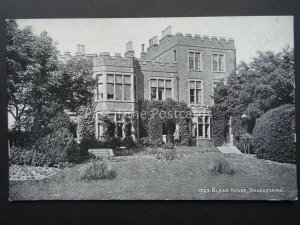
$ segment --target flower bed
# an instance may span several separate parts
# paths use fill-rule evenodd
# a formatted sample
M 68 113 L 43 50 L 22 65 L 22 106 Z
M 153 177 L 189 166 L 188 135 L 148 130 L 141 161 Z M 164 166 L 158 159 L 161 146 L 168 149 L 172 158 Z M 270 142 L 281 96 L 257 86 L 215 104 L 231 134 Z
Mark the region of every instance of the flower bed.
M 14 164 L 10 166 L 9 171 L 9 179 L 12 180 L 30 180 L 43 179 L 47 177 L 51 176 L 61 171 L 61 169 L 50 167 L 40 167 L 26 166 L 14 165 Z

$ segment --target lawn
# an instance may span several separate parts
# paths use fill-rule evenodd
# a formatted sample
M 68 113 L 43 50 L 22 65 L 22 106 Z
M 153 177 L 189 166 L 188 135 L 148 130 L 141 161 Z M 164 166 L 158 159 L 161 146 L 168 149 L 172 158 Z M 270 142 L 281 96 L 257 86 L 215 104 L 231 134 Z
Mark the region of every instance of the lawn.
M 297 198 L 296 175 L 296 165 L 279 163 L 258 159 L 254 157 L 245 155 L 226 154 L 222 154 L 213 149 L 202 149 L 195 147 L 188 148 L 180 148 L 177 150 L 182 152 L 184 159 L 177 161 L 159 161 L 153 156 L 138 155 L 125 157 L 115 157 L 111 163 L 112 168 L 116 170 L 117 174 L 116 178 L 112 180 L 84 181 L 80 180 L 80 173 L 85 165 L 81 164 L 63 170 L 51 176 L 41 180 L 10 181 L 10 200 L 83 200 L 138 199 L 163 199 L 176 200 L 181 199 L 192 200 L 197 199 L 216 200 L 294 200 Z M 225 157 L 234 169 L 234 174 L 230 175 L 220 174 L 212 174 L 209 170 L 213 161 L 219 157 Z M 254 191 L 270 191 L 270 189 L 274 192 L 251 192 Z

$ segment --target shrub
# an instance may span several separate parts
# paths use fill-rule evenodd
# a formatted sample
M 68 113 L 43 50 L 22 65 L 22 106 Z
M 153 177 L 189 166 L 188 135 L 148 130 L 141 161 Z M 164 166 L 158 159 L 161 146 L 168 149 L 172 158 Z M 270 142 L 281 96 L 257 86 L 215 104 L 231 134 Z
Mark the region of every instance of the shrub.
M 110 168 L 106 160 L 92 160 L 84 170 L 82 174 L 81 175 L 81 179 L 84 180 L 90 180 L 109 179 L 113 179 L 117 176 L 116 171 Z
M 149 137 L 142 137 L 144 138 L 140 138 L 138 141 L 138 143 L 142 146 L 149 147 L 151 145 L 151 141 Z
M 67 155 L 65 151 L 67 145 L 70 140 L 68 136 L 68 131 L 64 129 L 61 130 L 57 131 L 56 131 L 37 141 L 34 146 L 34 149 L 36 152 L 44 154 L 44 161 L 45 165 L 49 166 L 53 166 L 54 164 L 58 164 L 59 162 L 63 162 L 67 161 Z
M 226 159 L 222 158 L 217 158 L 219 159 L 215 159 L 212 165 L 212 169 L 211 167 L 210 169 L 213 174 L 229 174 L 229 175 L 233 174 L 234 170 L 231 167 L 229 163 Z
M 161 148 L 166 149 L 174 149 L 174 144 L 172 143 L 168 143 L 162 146 L 164 147 Z
M 32 157 L 33 151 L 29 150 L 25 148 L 17 147 L 12 147 L 10 150 L 10 158 L 9 156 L 10 163 L 20 165 L 29 165 L 31 163 L 32 159 Z
M 255 127 L 253 131 L 253 147 L 254 151 L 258 158 L 267 159 L 280 162 L 292 163 L 296 163 L 296 158 L 295 133 L 295 105 L 291 104 L 287 104 L 274 109 L 270 110 L 257 120 Z
M 44 166 L 45 164 L 45 159 L 44 154 L 36 152 L 34 152 L 32 159 L 31 165 L 34 166 Z
M 159 150 L 156 155 L 156 157 L 158 160 L 167 161 L 171 161 L 180 160 L 184 157 L 182 155 L 177 153 L 176 149 L 170 149 L 166 150 Z
M 67 162 L 72 163 L 76 163 L 80 162 L 80 148 L 77 142 L 73 139 L 71 139 L 67 144 L 66 148 L 64 149 L 66 156 Z
M 132 136 L 128 136 L 124 138 L 121 143 L 121 146 L 123 146 L 127 149 L 132 149 L 137 147 L 137 143 L 133 140 Z

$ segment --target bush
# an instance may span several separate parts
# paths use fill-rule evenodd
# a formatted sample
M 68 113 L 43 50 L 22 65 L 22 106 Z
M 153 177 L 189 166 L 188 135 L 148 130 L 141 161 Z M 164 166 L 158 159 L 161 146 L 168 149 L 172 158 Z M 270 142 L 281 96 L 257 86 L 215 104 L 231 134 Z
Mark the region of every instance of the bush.
M 166 149 L 174 149 L 174 144 L 172 143 L 168 143 L 162 146 L 164 147 L 161 148 Z
M 287 104 L 274 109 L 270 110 L 258 119 L 256 123 L 255 127 L 253 131 L 253 147 L 254 151 L 258 158 L 261 158 L 281 162 L 292 163 L 296 163 L 296 157 L 295 134 L 295 105 L 291 104 Z
M 82 174 L 81 175 L 81 179 L 84 180 L 90 180 L 109 179 L 113 179 L 117 176 L 116 171 L 110 168 L 106 160 L 92 160 L 84 170 Z
M 80 162 L 80 148 L 77 142 L 73 139 L 71 139 L 67 144 L 66 148 L 64 149 L 66 156 L 66 158 L 67 162 L 72 163 L 76 163 Z
M 44 166 L 46 162 L 45 163 L 45 159 L 44 154 L 36 152 L 34 152 L 32 159 L 31 165 L 34 166 Z
M 164 161 L 171 161 L 180 160 L 184 157 L 182 155 L 177 153 L 176 149 L 169 149 L 167 150 L 159 150 L 156 155 L 156 159 Z
M 52 166 L 61 162 L 66 162 L 67 160 L 67 155 L 65 151 L 67 145 L 70 140 L 68 136 L 68 131 L 64 129 L 65 130 L 60 130 L 52 133 L 41 139 L 36 142 L 34 146 L 34 149 L 36 152 L 44 154 L 44 161 L 45 165 L 50 166 Z
M 229 163 L 226 159 L 222 158 L 217 158 L 219 159 L 215 159 L 212 165 L 212 168 L 208 169 L 214 174 L 228 174 L 230 175 L 234 173 L 232 172 L 234 172 Z
M 132 137 L 133 136 L 128 136 L 124 138 L 121 143 L 121 146 L 123 146 L 127 149 L 130 149 L 137 148 L 137 142 L 134 141 Z
M 20 165 L 29 165 L 31 163 L 32 159 L 33 150 L 32 152 L 31 150 L 25 148 L 17 147 L 12 147 L 10 150 L 10 158 L 9 156 L 10 163 Z
M 149 137 L 142 137 L 144 138 L 140 138 L 138 141 L 139 144 L 145 147 L 147 147 L 151 146 L 151 141 Z

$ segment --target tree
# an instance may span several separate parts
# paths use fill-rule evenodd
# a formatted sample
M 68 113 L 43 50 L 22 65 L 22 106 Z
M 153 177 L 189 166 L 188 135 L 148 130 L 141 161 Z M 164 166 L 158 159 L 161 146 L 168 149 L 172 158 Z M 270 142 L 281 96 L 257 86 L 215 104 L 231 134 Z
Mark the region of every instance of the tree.
M 92 66 L 90 61 L 82 59 L 80 60 L 71 60 L 65 64 L 58 61 L 58 54 L 57 45 L 47 33 L 43 32 L 39 35 L 33 34 L 31 27 L 20 29 L 14 20 L 7 20 L 7 51 L 8 73 L 8 112 L 11 113 L 15 120 L 14 130 L 22 131 L 26 131 L 30 132 L 37 138 L 47 134 L 49 130 L 48 126 L 53 118 L 67 110 L 77 112 L 81 106 L 87 105 L 92 100 L 95 81 L 92 77 Z
M 241 137 L 241 135 L 246 133 L 251 134 L 255 126 L 256 120 L 270 110 L 285 104 L 294 104 L 295 99 L 294 98 L 295 84 L 294 79 L 294 59 L 293 50 L 286 46 L 280 53 L 275 54 L 272 52 L 258 52 L 258 56 L 256 57 L 248 64 L 244 62 L 237 66 L 235 74 L 234 72 L 228 77 L 226 85 L 223 81 L 215 90 L 215 104 L 214 108 L 218 108 L 222 110 L 214 110 L 214 112 L 219 113 L 224 109 L 232 118 L 233 133 L 235 137 Z M 215 119 L 213 123 L 220 124 L 221 122 Z M 221 116 L 215 115 L 212 116 L 216 118 L 221 118 Z

